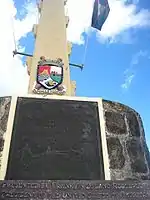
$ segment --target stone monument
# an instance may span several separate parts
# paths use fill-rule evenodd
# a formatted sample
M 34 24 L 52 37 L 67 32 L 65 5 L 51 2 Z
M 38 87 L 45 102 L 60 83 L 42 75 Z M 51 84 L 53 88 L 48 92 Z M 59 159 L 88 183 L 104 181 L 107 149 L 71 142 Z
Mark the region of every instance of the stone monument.
M 36 38 L 34 55 L 27 58 L 28 72 L 30 76 L 29 89 L 28 95 L 24 96 L 1 97 L 0 102 L 0 199 L 101 199 L 114 199 L 121 198 L 133 200 L 150 198 L 149 189 L 150 191 L 150 155 L 147 146 L 143 127 L 141 119 L 138 113 L 134 110 L 125 105 L 100 98 L 75 97 L 75 81 L 70 81 L 69 60 L 69 56 L 71 52 L 71 44 L 66 39 L 66 28 L 70 19 L 64 15 L 64 4 L 63 0 L 44 0 L 39 3 L 40 20 L 38 25 L 34 25 L 33 31 Z

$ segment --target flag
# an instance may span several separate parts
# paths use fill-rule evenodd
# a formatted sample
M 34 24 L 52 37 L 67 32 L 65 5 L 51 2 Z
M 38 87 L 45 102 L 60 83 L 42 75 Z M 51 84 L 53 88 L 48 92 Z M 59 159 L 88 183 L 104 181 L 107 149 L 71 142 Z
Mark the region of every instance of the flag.
M 110 10 L 109 3 L 108 5 L 108 0 L 95 0 L 94 5 L 92 18 L 92 22 L 91 26 L 94 28 L 99 29 L 97 30 L 101 30 L 103 25 L 105 22 L 109 14 Z

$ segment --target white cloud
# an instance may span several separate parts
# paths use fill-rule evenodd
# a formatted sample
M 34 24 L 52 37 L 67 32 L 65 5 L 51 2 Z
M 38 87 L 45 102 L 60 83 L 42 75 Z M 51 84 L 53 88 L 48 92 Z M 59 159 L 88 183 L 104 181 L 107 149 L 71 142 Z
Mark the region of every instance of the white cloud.
M 34 1 L 27 1 L 29 2 L 25 4 L 24 9 L 25 10 L 27 14 L 22 20 L 16 19 L 14 22 L 14 24 L 16 32 L 16 39 L 17 41 L 21 38 L 26 36 L 32 29 L 33 28 L 33 24 L 35 24 L 37 20 L 37 11 L 36 6 Z
M 129 3 L 138 4 L 139 2 L 139 0 L 121 0 L 125 3 Z
M 147 9 L 142 9 L 139 11 L 137 11 L 137 7 L 138 1 L 132 0 L 130 4 L 127 4 L 127 1 L 129 2 L 129 0 L 121 1 L 122 0 L 109 0 L 110 9 L 110 13 L 103 27 L 101 32 L 97 30 L 97 36 L 99 40 L 105 40 L 109 39 L 112 43 L 112 41 L 116 41 L 116 38 L 125 32 L 135 28 L 137 29 L 145 27 L 150 26 L 150 11 L 146 10 Z M 68 30 L 68 37 L 71 41 L 79 44 L 83 44 L 84 40 L 82 36 L 83 32 L 85 32 L 89 26 L 90 28 L 93 5 L 94 0 L 74 0 L 68 0 L 68 11 L 70 18 L 70 24 Z
M 135 75 L 133 74 L 129 75 L 130 76 L 126 75 L 125 82 L 120 86 L 124 89 L 128 89 L 131 84 L 132 81 Z
M 93 0 L 68 0 L 67 5 L 68 10 L 68 14 L 70 18 L 68 29 L 67 28 L 68 40 L 69 40 L 74 43 L 81 44 L 85 43 L 84 42 L 84 39 L 82 35 L 87 29 L 88 28 L 91 21 L 92 14 Z
M 15 30 L 16 41 L 20 50 L 22 51 L 25 49 L 19 47 L 19 40 L 29 32 L 31 31 L 33 23 L 35 23 L 35 9 L 32 9 L 35 6 L 29 2 L 28 7 L 26 7 L 27 11 L 27 15 L 21 21 L 17 19 L 14 19 L 14 18 L 17 13 L 13 0 L 6 0 L 1 2 L 0 11 L 0 23 L 1 27 L 0 36 L 0 42 L 1 46 L 0 51 L 0 63 L 1 61 L 0 70 L 0 96 L 6 95 L 19 94 L 23 94 L 27 92 L 28 82 L 29 78 L 27 74 L 26 68 L 22 63 L 22 57 L 18 56 L 17 56 L 13 58 L 13 54 L 12 53 L 15 48 L 13 36 L 12 23 L 12 17 L 14 20 L 14 24 Z M 32 11 L 30 10 L 34 10 L 34 14 Z
M 139 63 L 141 57 L 148 57 L 148 52 L 146 51 L 141 50 L 135 54 L 132 58 L 131 62 L 131 66 L 136 65 Z
M 141 58 L 145 57 L 143 58 L 149 59 L 149 55 L 148 51 L 144 50 L 140 50 L 140 51 L 133 55 L 131 61 L 130 66 L 129 68 L 125 70 L 124 75 L 125 76 L 124 83 L 121 85 L 122 89 L 126 89 L 127 90 L 130 86 L 132 82 L 135 77 L 136 72 L 137 70 L 137 66 L 139 63 L 141 59 Z

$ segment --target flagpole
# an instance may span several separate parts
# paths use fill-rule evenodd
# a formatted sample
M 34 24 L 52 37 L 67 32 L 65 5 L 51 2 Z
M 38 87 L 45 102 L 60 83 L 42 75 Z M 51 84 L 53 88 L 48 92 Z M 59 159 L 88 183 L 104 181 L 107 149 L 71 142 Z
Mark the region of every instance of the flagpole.
M 85 48 L 83 57 L 82 64 L 84 67 L 86 58 L 87 51 L 89 40 L 89 34 L 87 34 L 87 36 L 85 44 Z

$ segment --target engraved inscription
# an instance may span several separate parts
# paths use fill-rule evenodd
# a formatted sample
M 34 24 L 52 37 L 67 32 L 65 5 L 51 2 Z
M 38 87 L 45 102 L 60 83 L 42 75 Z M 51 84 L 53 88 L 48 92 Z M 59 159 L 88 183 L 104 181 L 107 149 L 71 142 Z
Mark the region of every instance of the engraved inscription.
M 82 199 L 97 200 L 95 199 L 112 200 L 116 199 L 123 200 L 142 200 L 140 199 L 149 200 L 150 198 L 150 181 L 135 182 L 117 181 L 114 182 L 110 181 L 38 181 L 34 182 L 30 181 L 0 181 L 0 199 L 7 200 L 11 199 L 12 200 L 18 200 L 18 199 L 22 200 L 26 199 L 30 200 L 34 200 L 41 199 L 39 200 L 49 199 L 53 200 L 54 199 L 65 199 L 63 200 L 72 199 L 77 200 Z

